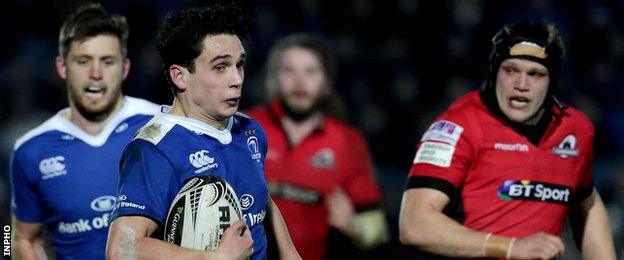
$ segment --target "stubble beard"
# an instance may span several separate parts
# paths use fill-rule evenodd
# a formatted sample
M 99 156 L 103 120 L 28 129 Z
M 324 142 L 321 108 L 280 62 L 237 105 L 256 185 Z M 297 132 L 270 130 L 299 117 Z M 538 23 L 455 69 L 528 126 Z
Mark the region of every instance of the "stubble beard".
M 290 106 L 285 96 L 280 94 L 280 102 L 282 106 L 284 113 L 291 119 L 296 122 L 300 122 L 304 121 L 309 118 L 317 112 L 322 110 L 322 106 L 326 98 L 326 94 L 320 93 L 314 100 L 311 106 L 307 108 L 295 108 Z
M 99 108 L 93 107 L 89 107 L 89 105 L 83 103 L 82 98 L 74 89 L 68 82 L 68 93 L 71 103 L 82 116 L 89 121 L 94 122 L 101 122 L 107 119 L 111 114 L 114 110 L 116 106 L 118 101 L 121 97 L 121 87 L 114 88 L 113 93 L 111 93 L 110 98 L 105 98 L 105 103 L 103 107 Z M 107 91 L 111 89 L 108 87 Z

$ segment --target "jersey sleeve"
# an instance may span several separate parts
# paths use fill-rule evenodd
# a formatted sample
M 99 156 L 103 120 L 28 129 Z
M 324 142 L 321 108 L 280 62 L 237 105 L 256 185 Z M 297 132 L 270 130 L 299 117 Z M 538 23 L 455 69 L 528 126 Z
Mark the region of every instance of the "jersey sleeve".
M 589 197 L 592 193 L 594 188 L 593 181 L 593 174 L 592 170 L 593 160 L 593 146 L 594 130 L 591 126 L 590 134 L 590 138 L 588 138 L 587 147 L 583 150 L 588 151 L 583 154 L 583 164 L 581 168 L 581 174 L 579 182 L 577 186 L 578 187 L 574 197 L 574 202 L 580 202 Z
M 12 189 L 11 198 L 11 208 L 14 215 L 21 221 L 32 223 L 37 222 L 43 222 L 44 219 L 43 204 L 36 182 L 31 179 L 28 175 L 28 171 L 21 161 L 23 159 L 16 150 L 12 155 L 10 167 L 11 185 Z
M 357 132 L 353 131 L 345 140 L 349 140 L 349 156 L 346 162 L 347 180 L 343 187 L 345 191 L 358 210 L 365 210 L 370 207 L 376 207 L 379 201 L 380 197 L 379 189 L 374 179 L 372 163 L 368 147 L 363 137 Z
M 126 148 L 123 155 L 120 166 L 120 180 L 118 186 L 118 200 L 115 209 L 112 214 L 112 219 L 122 216 L 143 216 L 151 219 L 160 225 L 164 224 L 165 219 L 170 201 L 175 195 L 176 191 L 172 191 L 172 187 L 171 183 L 177 181 L 175 177 L 174 169 L 167 157 L 162 154 L 155 145 L 144 140 L 138 139 L 131 142 Z
M 469 127 L 466 119 L 459 115 L 452 116 L 447 113 L 438 118 L 428 129 L 421 139 L 417 147 L 417 151 L 411 168 L 409 172 L 408 182 L 406 188 L 432 188 L 443 192 L 451 197 L 456 196 L 463 183 L 476 155 L 475 144 L 478 140 L 477 131 L 476 126 Z

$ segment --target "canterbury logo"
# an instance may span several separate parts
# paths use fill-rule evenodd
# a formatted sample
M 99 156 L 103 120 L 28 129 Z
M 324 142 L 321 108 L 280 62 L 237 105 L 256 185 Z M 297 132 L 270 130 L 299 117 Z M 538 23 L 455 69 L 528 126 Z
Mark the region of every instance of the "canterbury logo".
M 62 162 L 66 159 L 62 156 L 57 156 L 49 158 L 48 158 L 41 161 L 39 165 L 39 168 L 42 174 L 43 174 L 42 179 L 48 179 L 54 177 L 55 177 L 66 174 L 66 167 Z
M 200 168 L 207 165 L 212 164 L 214 163 L 215 159 L 212 157 L 208 156 L 209 152 L 205 150 L 201 150 L 201 151 L 196 152 L 189 155 L 189 160 L 192 165 L 196 168 Z

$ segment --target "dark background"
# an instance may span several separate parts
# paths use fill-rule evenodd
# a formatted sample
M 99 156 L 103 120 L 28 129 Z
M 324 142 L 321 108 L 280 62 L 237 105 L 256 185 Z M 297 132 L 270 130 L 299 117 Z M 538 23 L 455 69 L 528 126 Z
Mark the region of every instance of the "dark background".
M 349 122 L 361 130 L 369 141 L 375 162 L 376 176 L 383 191 L 383 203 L 393 235 L 393 243 L 383 250 L 394 253 L 387 256 L 408 258 L 412 251 L 398 245 L 397 238 L 399 206 L 405 180 L 415 152 L 416 142 L 437 114 L 442 111 L 457 97 L 480 86 L 486 70 L 491 36 L 504 24 L 519 20 L 530 20 L 554 23 L 560 30 L 567 48 L 559 89 L 559 98 L 589 115 L 596 127 L 594 181 L 607 206 L 619 256 L 623 256 L 624 192 L 624 92 L 622 87 L 624 71 L 624 32 L 623 23 L 624 1 L 493 1 L 476 0 L 442 1 L 392 0 L 379 1 L 365 0 L 311 0 L 273 1 L 263 0 L 244 3 L 253 21 L 251 38 L 245 45 L 249 55 L 241 107 L 246 108 L 264 103 L 264 64 L 268 50 L 277 39 L 294 32 L 312 33 L 325 38 L 340 62 L 339 74 L 335 88 L 345 100 L 349 111 Z M 0 16 L 0 223 L 9 225 L 9 205 L 8 165 L 13 143 L 17 138 L 67 105 L 65 85 L 55 72 L 54 61 L 57 54 L 58 30 L 64 18 L 84 1 L 3 0 Z M 126 15 L 130 26 L 129 57 L 132 61 L 131 73 L 124 84 L 124 93 L 170 105 L 171 95 L 160 70 L 160 59 L 154 47 L 155 31 L 167 12 L 173 9 L 199 5 L 202 1 L 137 0 L 133 1 L 103 1 L 109 10 Z

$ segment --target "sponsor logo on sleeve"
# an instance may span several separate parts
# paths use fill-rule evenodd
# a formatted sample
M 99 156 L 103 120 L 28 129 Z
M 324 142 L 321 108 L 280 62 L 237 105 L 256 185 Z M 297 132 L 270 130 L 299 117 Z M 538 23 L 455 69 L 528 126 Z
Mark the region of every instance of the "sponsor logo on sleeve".
M 251 213 L 243 214 L 243 218 L 249 227 L 252 227 L 260 223 L 262 223 L 266 216 L 266 212 L 265 209 L 263 209 L 258 213 Z
M 59 176 L 66 175 L 67 172 L 65 164 L 61 163 L 66 159 L 62 156 L 56 156 L 48 158 L 40 160 L 39 169 L 42 174 L 42 179 L 45 180 Z
M 425 163 L 435 165 L 441 167 L 450 167 L 455 148 L 454 146 L 442 143 L 432 142 L 423 142 L 418 150 L 414 159 L 413 164 L 421 163 Z
M 121 194 L 117 199 L 116 207 L 114 208 L 135 208 L 141 210 L 145 210 L 146 207 L 144 205 L 140 205 L 132 202 L 127 202 L 127 196 L 123 194 Z
M 566 186 L 559 185 L 541 182 L 535 182 L 528 180 L 507 180 L 499 187 L 498 192 L 499 197 L 503 200 L 527 200 L 547 202 L 561 204 L 568 204 L 571 200 L 571 188 Z
M 576 137 L 573 135 L 569 135 L 564 138 L 564 139 L 557 147 L 553 148 L 553 153 L 558 155 L 563 158 L 567 158 L 568 156 L 572 156 L 577 157 L 579 153 L 579 151 L 576 147 L 577 141 Z
M 248 210 L 253 205 L 254 201 L 254 197 L 249 194 L 244 194 L 240 197 L 240 201 L 242 210 Z
M 434 141 L 443 142 L 455 146 L 457 143 L 464 128 L 457 124 L 450 121 L 445 120 L 441 120 L 432 124 L 427 131 L 422 137 L 421 142 L 430 141 Z
M 209 156 L 209 151 L 205 150 L 201 150 L 196 152 L 189 154 L 188 158 L 191 164 L 196 168 L 195 173 L 198 174 L 211 169 L 219 167 L 217 163 L 215 163 L 215 158 Z

